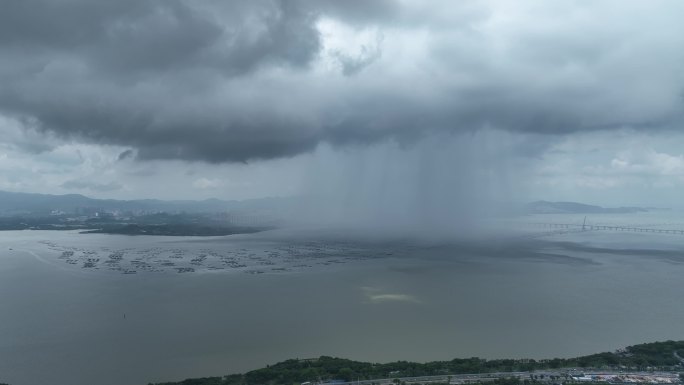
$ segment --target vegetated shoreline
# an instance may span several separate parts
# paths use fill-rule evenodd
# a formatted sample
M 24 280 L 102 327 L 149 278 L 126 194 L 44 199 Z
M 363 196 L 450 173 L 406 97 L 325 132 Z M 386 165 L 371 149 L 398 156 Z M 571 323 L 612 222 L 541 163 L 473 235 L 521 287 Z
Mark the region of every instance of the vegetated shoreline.
M 95 229 L 80 231 L 84 234 L 108 234 L 131 235 L 176 236 L 222 236 L 240 234 L 248 234 L 260 232 L 273 229 L 273 227 L 242 227 L 187 225 L 150 225 L 128 224 L 127 225 L 109 226 Z
M 128 224 L 129 225 L 111 226 L 96 228 L 92 228 L 80 226 L 51 226 L 51 225 L 31 227 L 7 228 L 0 228 L 0 231 L 20 231 L 24 230 L 69 231 L 80 230 L 79 234 L 111 234 L 122 235 L 173 236 L 198 236 L 202 237 L 234 235 L 241 234 L 251 234 L 274 229 L 275 227 L 222 227 L 200 226 L 147 225 Z
M 231 224 L 198 215 L 172 215 L 160 214 L 136 217 L 132 220 L 123 221 L 119 220 L 91 218 L 75 220 L 71 218 L 57 217 L 6 217 L 0 218 L 0 231 L 35 230 L 68 231 L 79 231 L 84 234 L 152 235 L 167 236 L 222 236 L 240 234 L 249 234 L 274 229 L 276 226 L 262 225 L 245 225 Z
M 684 371 L 683 363 L 677 354 L 678 351 L 684 352 L 684 341 L 666 341 L 635 345 L 613 352 L 606 352 L 566 359 L 557 358 L 537 360 L 531 359 L 500 359 L 488 360 L 475 357 L 448 361 L 436 361 L 424 363 L 401 361 L 382 364 L 363 362 L 325 356 L 312 359 L 292 359 L 241 374 L 234 374 L 221 377 L 210 377 L 190 379 L 177 382 L 148 383 L 149 385 L 286 385 L 325 381 L 348 381 L 427 376 L 440 376 L 479 373 L 520 372 L 529 372 L 537 370 L 573 368 L 630 371 L 651 371 L 658 370 L 675 372 Z

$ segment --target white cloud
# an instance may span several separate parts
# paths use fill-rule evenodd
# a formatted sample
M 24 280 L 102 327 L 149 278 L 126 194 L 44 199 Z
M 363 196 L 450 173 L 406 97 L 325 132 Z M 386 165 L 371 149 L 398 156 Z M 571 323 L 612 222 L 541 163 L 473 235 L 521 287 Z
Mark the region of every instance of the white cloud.
M 538 161 L 530 164 L 530 179 L 539 192 L 538 198 L 562 200 L 585 200 L 612 205 L 621 204 L 650 204 L 663 203 L 674 206 L 678 205 L 678 193 L 684 186 L 684 153 L 681 145 L 684 141 L 684 134 L 671 132 L 647 134 L 625 129 L 623 130 L 571 135 L 549 148 Z
M 224 184 L 223 183 L 222 181 L 218 179 L 200 178 L 194 181 L 192 185 L 196 188 L 205 190 L 208 189 L 215 189 L 220 187 Z

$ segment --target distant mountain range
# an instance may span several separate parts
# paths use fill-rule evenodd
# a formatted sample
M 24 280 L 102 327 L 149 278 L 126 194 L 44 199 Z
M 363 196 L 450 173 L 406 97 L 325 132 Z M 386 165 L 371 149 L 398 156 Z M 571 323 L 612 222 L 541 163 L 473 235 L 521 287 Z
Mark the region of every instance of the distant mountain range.
M 250 211 L 267 210 L 273 212 L 279 212 L 291 210 L 297 203 L 302 204 L 301 198 L 289 197 L 252 199 L 244 201 L 211 199 L 197 201 L 191 200 L 175 200 L 169 201 L 152 199 L 132 200 L 95 199 L 78 194 L 59 195 L 24 193 L 0 191 L 0 216 L 27 215 L 47 215 L 57 212 L 69 214 L 91 214 L 95 212 L 121 212 L 144 213 L 164 212 L 171 213 L 210 213 L 245 210 Z M 563 213 L 586 214 L 609 213 L 631 213 L 651 211 L 655 209 L 639 207 L 624 207 L 610 208 L 573 202 L 559 202 L 537 201 L 523 205 L 521 212 L 531 214 L 559 214 Z M 520 213 L 517 208 L 515 212 Z
M 276 209 L 281 207 L 287 202 L 295 198 L 265 198 L 240 201 L 232 200 L 228 201 L 216 199 L 210 199 L 198 201 L 188 200 L 180 200 L 168 201 L 152 199 L 131 200 L 96 199 L 77 194 L 59 195 L 23 193 L 0 191 L 0 215 L 22 215 L 26 214 L 43 215 L 55 212 L 74 213 L 80 213 L 98 211 L 146 212 L 177 212 L 198 213 L 219 212 L 231 210 L 243 210 Z
M 573 202 L 559 202 L 537 201 L 525 205 L 524 210 L 527 213 L 542 214 L 600 214 L 613 213 L 618 214 L 629 213 L 646 212 L 654 209 L 651 208 L 631 207 L 604 208 L 600 206 L 590 205 Z

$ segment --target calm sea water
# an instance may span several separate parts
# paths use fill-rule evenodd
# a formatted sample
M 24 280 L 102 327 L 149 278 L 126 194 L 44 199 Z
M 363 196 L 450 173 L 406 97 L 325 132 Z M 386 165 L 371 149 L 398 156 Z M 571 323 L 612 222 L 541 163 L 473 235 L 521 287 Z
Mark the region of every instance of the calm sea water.
M 71 384 L 137 384 L 245 371 L 289 358 L 329 355 L 372 361 L 412 360 L 421 361 L 467 357 L 566 357 L 614 349 L 635 343 L 684 338 L 684 236 L 639 233 L 593 232 L 550 234 L 550 230 L 523 224 L 537 222 L 581 223 L 583 216 L 536 216 L 503 223 L 515 233 L 476 241 L 442 242 L 369 242 L 302 233 L 295 235 L 279 232 L 216 238 L 134 237 L 42 231 L 0 232 L 0 380 L 14 385 Z M 665 228 L 683 228 L 677 213 L 650 213 L 638 215 L 592 216 L 591 223 L 636 225 Z

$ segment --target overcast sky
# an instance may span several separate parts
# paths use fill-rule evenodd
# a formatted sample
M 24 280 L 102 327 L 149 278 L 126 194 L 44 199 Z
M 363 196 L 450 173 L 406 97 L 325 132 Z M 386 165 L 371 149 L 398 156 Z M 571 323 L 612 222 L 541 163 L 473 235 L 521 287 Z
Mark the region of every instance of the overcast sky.
M 76 193 L 106 198 L 238 199 L 320 193 L 345 201 L 359 199 L 370 202 L 463 199 L 525 200 L 571 200 L 610 205 L 631 204 L 678 205 L 684 186 L 684 1 L 407 1 L 342 1 L 4 0 L 0 14 L 0 190 L 51 193 Z

